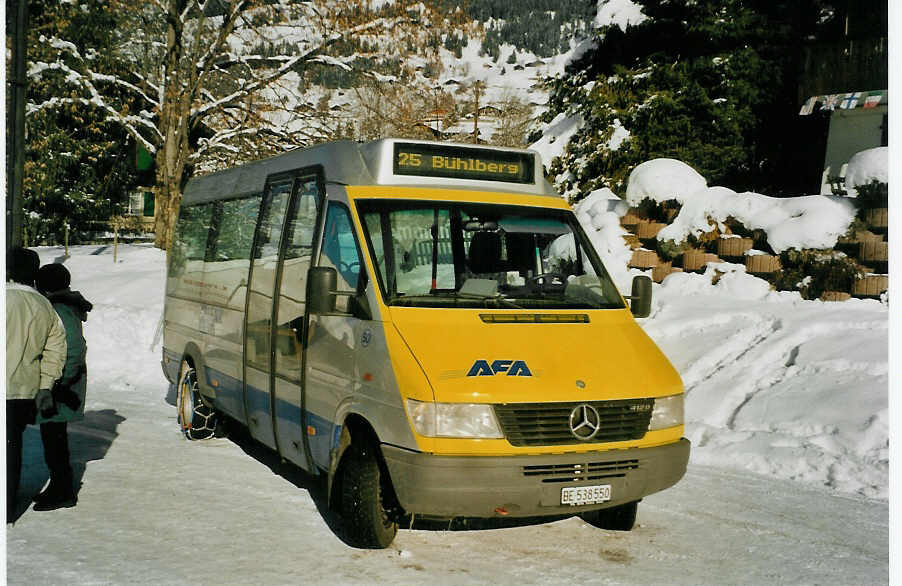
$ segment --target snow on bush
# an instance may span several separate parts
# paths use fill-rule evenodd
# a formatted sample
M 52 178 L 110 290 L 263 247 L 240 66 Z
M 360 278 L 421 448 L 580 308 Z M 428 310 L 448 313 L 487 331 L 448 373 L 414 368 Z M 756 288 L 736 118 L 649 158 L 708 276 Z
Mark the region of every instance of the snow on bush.
M 649 18 L 642 11 L 641 6 L 629 0 L 599 0 L 597 14 L 594 22 L 595 26 L 600 28 L 606 26 L 616 26 L 625 31 L 628 26 L 636 26 Z
M 682 242 L 691 235 L 696 237 L 717 227 L 724 233 L 727 217 L 733 217 L 750 230 L 761 229 L 766 231 L 769 245 L 777 253 L 792 248 L 831 248 L 848 229 L 855 216 L 855 209 L 850 200 L 817 195 L 788 198 L 775 198 L 752 192 L 739 193 L 722 186 L 708 187 L 704 178 L 685 163 L 671 159 L 654 159 L 636 167 L 630 175 L 626 200 L 634 205 L 646 198 L 660 203 L 674 198 L 683 206 L 671 224 L 658 233 L 658 240 Z
M 875 180 L 884 183 L 888 183 L 889 147 L 879 147 L 862 151 L 856 154 L 849 160 L 845 176 L 845 185 L 849 195 L 855 195 L 857 187 L 868 184 Z
M 707 180 L 690 166 L 680 161 L 666 158 L 660 158 L 644 162 L 636 167 L 630 174 L 627 187 L 626 200 L 632 205 L 636 205 L 645 198 L 660 202 L 674 199 L 683 205 L 687 197 L 704 190 L 707 186 Z
M 554 158 L 562 156 L 566 147 L 569 143 L 571 138 L 586 122 L 580 114 L 570 116 L 560 113 L 544 128 L 542 138 L 528 147 L 539 152 L 544 165 L 549 165 Z

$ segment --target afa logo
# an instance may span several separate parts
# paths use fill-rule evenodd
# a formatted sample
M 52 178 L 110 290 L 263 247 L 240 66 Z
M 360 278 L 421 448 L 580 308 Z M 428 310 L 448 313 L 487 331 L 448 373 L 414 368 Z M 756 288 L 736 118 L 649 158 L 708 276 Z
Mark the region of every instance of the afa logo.
M 495 360 L 490 363 L 488 361 L 479 359 L 475 361 L 467 374 L 468 377 L 477 376 L 492 376 L 506 372 L 508 376 L 525 376 L 529 377 L 533 375 L 524 360 Z

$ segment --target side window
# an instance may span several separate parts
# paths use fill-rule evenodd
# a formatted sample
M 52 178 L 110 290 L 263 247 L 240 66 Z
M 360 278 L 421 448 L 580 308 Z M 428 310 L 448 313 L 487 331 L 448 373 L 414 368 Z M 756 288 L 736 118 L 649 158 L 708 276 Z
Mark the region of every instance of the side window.
M 270 199 L 260 222 L 258 239 L 255 250 L 254 258 L 274 260 L 278 257 L 283 221 L 293 182 L 289 179 L 275 182 L 270 185 Z
M 184 255 L 186 260 L 203 260 L 205 256 L 207 241 L 211 223 L 213 208 L 212 204 L 193 206 L 184 208 L 184 219 L 180 216 L 179 222 L 182 227 L 179 231 L 184 247 Z
M 242 308 L 246 292 L 245 288 L 250 264 L 250 258 L 257 216 L 260 205 L 260 196 L 226 201 L 217 204 L 217 210 L 214 214 L 215 227 L 208 247 L 206 263 L 204 265 L 204 288 L 202 296 L 206 302 L 225 304 L 235 309 Z
M 184 272 L 186 263 L 190 261 L 204 261 L 214 206 L 210 204 L 181 207 L 177 223 L 175 237 L 170 254 L 170 272 L 177 274 Z
M 260 205 L 259 197 L 223 201 L 216 241 L 212 243 L 211 258 L 213 262 L 233 260 L 249 260 L 252 247 L 255 227 Z
M 345 290 L 356 290 L 359 279 L 361 267 L 356 237 L 354 233 L 348 210 L 339 204 L 330 203 L 324 230 L 322 253 L 320 260 L 320 266 L 331 266 L 337 269 L 339 277 L 339 287 Z
M 381 227 L 382 215 L 377 212 L 370 212 L 363 214 L 363 220 L 370 238 L 372 249 L 376 262 L 376 269 L 382 279 L 386 274 L 386 264 L 382 229 Z
M 290 223 L 285 259 L 289 259 L 301 257 L 310 257 L 312 249 L 316 220 L 320 198 L 319 187 L 316 176 L 299 179 L 297 196 L 296 213 Z

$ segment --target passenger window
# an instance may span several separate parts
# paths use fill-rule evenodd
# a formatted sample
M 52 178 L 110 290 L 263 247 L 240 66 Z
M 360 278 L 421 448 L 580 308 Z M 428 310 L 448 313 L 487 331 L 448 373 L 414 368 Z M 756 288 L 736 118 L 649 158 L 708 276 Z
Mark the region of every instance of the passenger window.
M 210 204 L 194 206 L 186 206 L 181 208 L 176 227 L 175 236 L 169 254 L 169 269 L 171 276 L 183 275 L 188 269 L 187 264 L 190 261 L 201 261 L 200 266 L 204 260 L 214 207 Z M 199 266 L 194 268 L 199 271 Z
M 337 269 L 339 277 L 339 288 L 345 290 L 357 290 L 360 271 L 360 261 L 356 239 L 349 214 L 345 207 L 332 203 L 329 207 L 325 226 L 320 266 L 331 266 Z
M 278 257 L 281 234 L 285 211 L 291 193 L 292 185 L 292 180 L 284 180 L 271 184 L 270 189 L 270 201 L 260 222 L 260 232 L 254 256 L 255 259 L 274 260 Z
M 213 209 L 212 203 L 207 205 L 192 206 L 183 208 L 179 219 L 178 240 L 182 255 L 185 260 L 204 260 Z
M 285 258 L 290 259 L 304 256 L 309 257 L 312 249 L 319 199 L 320 199 L 318 182 L 315 177 L 301 179 L 298 187 L 297 202 L 297 211 L 290 223 L 287 248 Z
M 252 246 L 257 217 L 260 205 L 260 198 L 255 198 L 231 200 L 223 202 L 216 241 L 212 244 L 211 261 L 245 260 L 249 259 Z

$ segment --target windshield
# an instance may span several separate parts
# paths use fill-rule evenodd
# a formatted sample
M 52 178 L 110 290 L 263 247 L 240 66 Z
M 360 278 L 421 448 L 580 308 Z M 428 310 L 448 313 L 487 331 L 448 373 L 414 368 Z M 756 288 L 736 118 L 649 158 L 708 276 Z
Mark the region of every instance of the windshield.
M 358 202 L 358 210 L 363 221 L 367 244 L 378 272 L 377 279 L 386 303 L 395 306 L 536 309 L 607 309 L 624 307 L 622 299 L 572 214 L 563 210 L 452 202 L 423 203 L 406 200 L 363 200 Z

